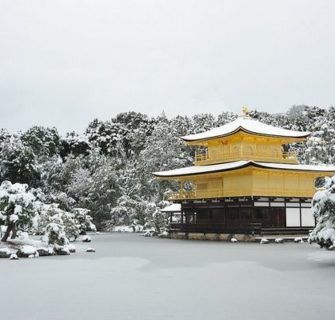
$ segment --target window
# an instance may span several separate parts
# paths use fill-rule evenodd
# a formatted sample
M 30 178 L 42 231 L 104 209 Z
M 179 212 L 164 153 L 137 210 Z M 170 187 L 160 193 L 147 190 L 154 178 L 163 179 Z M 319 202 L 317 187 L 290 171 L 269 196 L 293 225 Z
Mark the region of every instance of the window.
M 269 203 L 267 202 L 255 202 L 254 205 L 256 207 L 268 207 L 269 205 Z
M 299 227 L 300 225 L 300 209 L 298 208 L 286 208 L 286 226 L 289 227 Z
M 315 220 L 313 215 L 312 210 L 311 208 L 302 208 L 301 210 L 301 214 L 302 226 L 306 227 L 310 227 L 310 226 L 314 227 L 315 225 Z

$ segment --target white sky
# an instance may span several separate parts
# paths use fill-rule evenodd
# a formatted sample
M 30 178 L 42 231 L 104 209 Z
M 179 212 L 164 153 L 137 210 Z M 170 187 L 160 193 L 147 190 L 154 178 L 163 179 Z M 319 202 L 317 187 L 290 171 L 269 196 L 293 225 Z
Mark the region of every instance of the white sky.
M 73 130 L 82 131 L 92 118 L 108 119 L 120 112 L 133 110 L 157 116 L 163 110 L 170 116 L 180 114 L 191 114 L 203 112 L 240 111 L 242 105 L 270 112 L 286 111 L 293 104 L 329 106 L 335 103 L 335 0 L 325 0 L 166 0 L 29 0 L 0 0 L 0 126 L 11 130 L 26 129 L 35 124 L 58 127 L 61 132 Z

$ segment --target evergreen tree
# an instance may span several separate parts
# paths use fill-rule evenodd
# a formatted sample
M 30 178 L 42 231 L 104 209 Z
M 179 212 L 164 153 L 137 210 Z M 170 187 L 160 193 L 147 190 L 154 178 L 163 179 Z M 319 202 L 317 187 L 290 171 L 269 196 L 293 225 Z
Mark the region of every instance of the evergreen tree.
M 152 172 L 178 168 L 191 165 L 192 161 L 192 158 L 184 143 L 181 140 L 175 133 L 175 130 L 167 123 L 158 123 L 155 128 L 152 134 L 147 141 L 145 149 L 140 153 L 138 174 L 141 178 L 140 181 L 142 188 L 142 194 L 147 199 L 155 199 L 155 201 L 160 201 L 166 191 L 166 188 L 161 186 L 173 185 L 171 183 L 164 181 L 159 181 L 152 176 Z
M 310 242 L 314 242 L 320 245 L 321 249 L 324 247 L 328 249 L 335 248 L 335 175 L 332 179 L 328 178 L 325 183 L 324 190 L 317 191 L 313 198 L 312 206 L 315 218 L 317 222 L 316 226 L 310 235 L 309 240 Z
M 4 139 L 0 144 L 0 177 L 1 181 L 8 180 L 14 183 L 23 183 L 27 184 L 31 186 L 37 186 L 39 183 L 39 174 L 36 157 L 31 147 L 24 145 L 22 141 L 18 135 L 14 135 Z
M 22 134 L 21 137 L 23 144 L 31 148 L 35 155 L 39 157 L 46 156 L 53 156 L 60 153 L 60 137 L 56 128 L 47 128 L 40 126 L 34 126 Z
M 2 241 L 6 242 L 12 232 L 12 238 L 16 238 L 16 231 L 31 227 L 33 223 L 33 218 L 37 213 L 38 206 L 37 199 L 32 190 L 28 190 L 28 185 L 16 183 L 14 184 L 8 181 L 1 182 L 0 191 L 0 225 L 4 225 L 7 227 L 4 235 Z

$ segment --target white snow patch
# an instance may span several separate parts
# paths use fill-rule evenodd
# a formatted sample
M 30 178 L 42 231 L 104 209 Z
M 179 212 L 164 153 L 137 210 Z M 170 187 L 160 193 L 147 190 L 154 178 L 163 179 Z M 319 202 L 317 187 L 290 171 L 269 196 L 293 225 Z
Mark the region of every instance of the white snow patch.
M 20 232 L 18 235 L 18 239 L 22 241 L 29 241 L 29 234 L 26 232 Z
M 134 232 L 134 228 L 133 227 L 122 225 L 124 226 L 115 226 L 113 229 L 114 232 Z
M 23 245 L 20 249 L 21 252 L 26 255 L 35 255 L 37 252 L 36 248 L 30 245 Z
M 45 242 L 44 241 L 31 239 L 28 236 L 28 239 L 8 239 L 7 242 L 14 245 L 23 246 L 25 245 L 35 247 L 47 247 L 47 243 Z
M 15 223 L 19 218 L 17 214 L 11 214 L 9 217 L 10 222 L 11 222 Z
M 162 238 L 166 238 L 170 235 L 169 234 L 167 231 L 162 231 L 158 236 L 158 237 Z
M 7 255 L 11 254 L 13 252 L 8 248 L 0 248 L 0 252 Z
M 172 203 L 174 204 L 169 205 L 162 209 L 160 210 L 163 212 L 169 212 L 167 213 L 174 212 L 181 212 L 181 204 L 177 203 Z

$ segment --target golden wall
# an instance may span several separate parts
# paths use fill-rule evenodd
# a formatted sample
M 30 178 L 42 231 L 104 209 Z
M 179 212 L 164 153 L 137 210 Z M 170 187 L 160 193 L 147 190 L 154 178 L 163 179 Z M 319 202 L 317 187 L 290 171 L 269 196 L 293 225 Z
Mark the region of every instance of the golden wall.
M 172 195 L 170 199 L 200 199 L 207 198 L 230 197 L 255 196 L 288 197 L 305 197 L 309 198 L 313 196 L 315 192 L 315 178 L 322 176 L 331 175 L 331 172 L 327 173 L 323 173 L 300 171 L 276 170 L 251 167 L 237 170 L 213 174 L 201 175 L 181 179 L 181 185 L 187 181 L 192 182 L 194 186 L 192 191 L 185 191 L 182 189 L 178 192 Z

